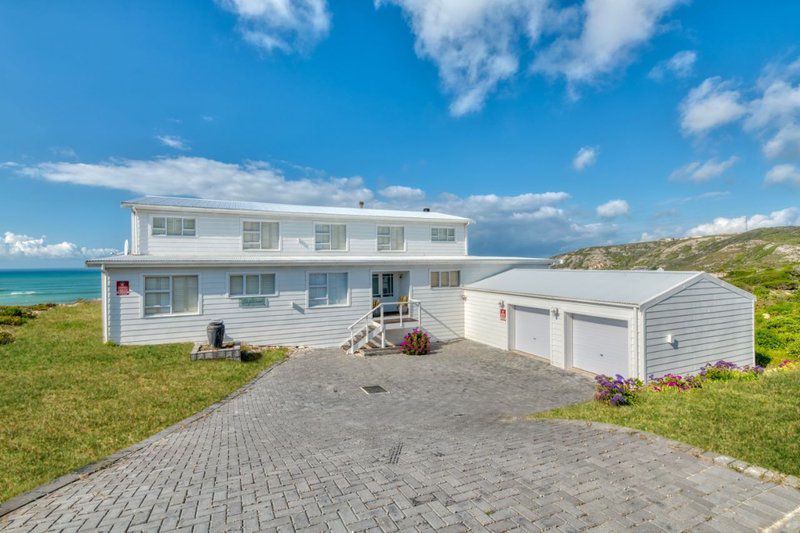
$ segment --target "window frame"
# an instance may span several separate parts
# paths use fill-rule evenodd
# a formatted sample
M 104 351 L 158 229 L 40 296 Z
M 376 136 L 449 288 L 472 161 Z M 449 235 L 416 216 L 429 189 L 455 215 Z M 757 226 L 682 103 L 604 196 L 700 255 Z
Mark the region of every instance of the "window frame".
M 226 297 L 229 299 L 256 298 L 264 297 L 267 298 L 271 298 L 279 296 L 277 271 L 231 271 L 226 273 L 227 275 L 227 290 Z M 262 291 L 260 276 L 267 275 L 272 275 L 274 278 L 274 292 L 269 294 L 264 293 L 254 294 L 248 294 L 244 293 L 240 295 L 235 295 L 231 293 L 231 277 L 236 276 L 243 276 L 243 290 L 246 286 L 246 281 L 245 276 L 252 276 L 256 275 L 259 276 L 259 291 Z
M 153 319 L 174 317 L 195 316 L 199 316 L 203 314 L 203 297 L 202 286 L 203 278 L 201 274 L 197 272 L 187 272 L 183 271 L 173 272 L 155 272 L 142 273 L 139 280 L 140 286 L 140 318 L 147 319 Z M 176 313 L 173 312 L 173 277 L 186 277 L 192 276 L 197 278 L 197 311 Z M 169 287 L 170 303 L 170 313 L 166 314 L 146 314 L 146 296 L 147 292 L 167 292 L 165 291 L 146 291 L 146 278 L 158 278 L 161 277 L 167 277 L 170 281 Z
M 442 270 L 438 270 L 431 269 L 429 272 L 429 282 L 431 290 L 448 289 L 457 289 L 462 287 L 462 278 L 460 269 Z M 449 280 L 452 273 L 458 273 L 458 285 L 452 285 Z M 448 285 L 444 286 L 441 285 L 442 273 L 447 273 L 448 277 Z M 438 274 L 439 284 L 436 286 L 434 286 L 432 280 L 433 274 Z
M 314 248 L 315 252 L 329 253 L 344 252 L 349 252 L 350 236 L 349 228 L 347 223 L 335 222 L 313 222 Z M 331 239 L 332 235 L 332 226 L 344 226 L 345 230 L 345 247 L 342 249 L 331 249 L 332 241 Z M 317 226 L 329 226 L 329 236 L 328 249 L 317 249 Z
M 259 219 L 241 218 L 239 226 L 240 244 L 241 250 L 246 253 L 259 252 L 280 252 L 282 249 L 282 225 L 279 220 L 265 219 Z M 262 240 L 263 229 L 262 224 L 265 223 L 272 223 L 277 224 L 278 228 L 277 243 L 277 247 L 268 249 L 262 248 L 245 248 L 245 243 L 244 236 L 245 232 L 244 223 L 259 223 L 259 244 Z
M 373 272 L 371 275 L 371 291 L 373 299 L 378 298 L 378 299 L 389 298 L 393 298 L 395 294 L 394 287 L 395 286 L 394 279 L 394 273 L 380 272 Z M 391 280 L 390 285 L 392 286 L 392 290 L 391 294 L 384 294 L 384 285 L 383 281 L 386 277 Z M 379 294 L 377 296 L 373 290 L 372 282 L 377 276 L 378 282 L 378 290 Z
M 349 271 L 335 270 L 314 270 L 306 272 L 306 283 L 305 292 L 306 310 L 325 309 L 351 307 L 352 303 L 352 289 L 350 283 L 351 277 Z M 347 283 L 347 294 L 346 303 L 340 304 L 311 305 L 310 302 L 311 298 L 310 297 L 311 288 L 310 283 L 310 277 L 315 274 L 326 274 L 326 290 L 328 295 L 325 297 L 329 300 L 329 285 L 327 276 L 331 274 L 342 274 L 346 275 Z
M 149 233 L 151 237 L 162 238 L 168 237 L 187 238 L 197 238 L 198 234 L 198 218 L 195 216 L 174 216 L 151 214 L 150 217 L 150 229 Z M 181 219 L 181 234 L 168 234 L 168 219 Z M 194 221 L 194 233 L 190 235 L 183 234 L 186 230 L 184 222 L 188 220 Z M 155 219 L 164 219 L 164 233 L 155 233 Z
M 376 240 L 376 251 L 380 253 L 402 253 L 407 251 L 407 239 L 405 233 L 405 225 L 395 224 L 376 224 L 376 234 L 375 232 Z M 403 229 L 403 241 L 401 249 L 395 249 L 381 250 L 379 240 L 380 235 L 379 232 L 382 227 L 390 228 L 389 239 L 390 237 L 390 245 L 391 243 L 391 228 L 398 228 L 398 227 Z
M 431 243 L 457 243 L 456 228 L 452 226 L 430 226 L 431 234 Z M 444 239 L 434 239 L 434 232 L 438 232 L 442 231 L 444 229 L 446 237 L 451 231 L 453 236 L 452 240 L 448 238 Z

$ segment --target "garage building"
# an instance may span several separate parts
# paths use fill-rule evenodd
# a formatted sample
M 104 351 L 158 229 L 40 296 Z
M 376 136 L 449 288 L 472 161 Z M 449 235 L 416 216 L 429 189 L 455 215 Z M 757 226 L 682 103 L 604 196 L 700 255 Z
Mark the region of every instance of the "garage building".
M 686 374 L 698 372 L 704 365 L 724 359 L 742 365 L 754 365 L 754 296 L 704 272 L 553 270 L 515 268 L 465 286 L 465 337 L 489 345 L 540 357 L 561 368 L 575 368 L 598 374 L 631 376 L 643 379 L 668 373 Z

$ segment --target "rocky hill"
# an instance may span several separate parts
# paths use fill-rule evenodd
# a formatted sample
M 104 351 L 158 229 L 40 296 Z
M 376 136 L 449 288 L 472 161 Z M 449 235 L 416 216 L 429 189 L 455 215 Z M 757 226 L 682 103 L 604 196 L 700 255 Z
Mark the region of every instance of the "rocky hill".
M 787 227 L 758 229 L 740 234 L 674 239 L 585 248 L 555 256 L 562 261 L 557 268 L 596 269 L 653 269 L 662 268 L 666 270 L 702 270 L 714 273 L 722 273 L 738 270 L 777 267 L 800 262 L 800 227 Z

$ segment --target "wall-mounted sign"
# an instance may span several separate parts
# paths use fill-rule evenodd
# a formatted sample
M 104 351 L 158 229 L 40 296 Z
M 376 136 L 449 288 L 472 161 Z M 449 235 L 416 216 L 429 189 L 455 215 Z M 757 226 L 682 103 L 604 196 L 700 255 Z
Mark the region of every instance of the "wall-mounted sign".
M 129 281 L 125 280 L 116 281 L 116 294 L 119 296 L 126 296 L 130 294 L 130 288 Z
M 504 308 L 502 308 L 501 307 L 499 316 L 501 321 L 506 321 L 507 319 L 507 310 Z
M 240 308 L 255 308 L 266 307 L 266 297 L 246 297 L 239 299 L 239 304 Z

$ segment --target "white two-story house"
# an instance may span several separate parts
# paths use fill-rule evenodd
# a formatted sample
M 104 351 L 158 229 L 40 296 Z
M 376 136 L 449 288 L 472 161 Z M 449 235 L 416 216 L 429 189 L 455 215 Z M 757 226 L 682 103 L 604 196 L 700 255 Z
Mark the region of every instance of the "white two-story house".
M 551 260 L 534 258 L 487 257 L 468 256 L 468 219 L 435 212 L 301 206 L 231 201 L 159 197 L 144 197 L 121 204 L 131 210 L 131 247 L 127 254 L 88 261 L 88 265 L 102 267 L 103 338 L 121 345 L 203 340 L 208 322 L 223 319 L 228 337 L 248 343 L 278 345 L 339 346 L 352 340 L 361 345 L 365 329 L 371 338 L 381 332 L 372 330 L 382 314 L 386 323 L 402 329 L 420 325 L 437 340 L 465 337 L 463 286 L 514 267 L 548 268 Z
M 300 206 L 178 198 L 146 197 L 122 203 L 131 210 L 131 244 L 128 253 L 87 262 L 102 269 L 103 338 L 123 345 L 203 340 L 208 322 L 222 319 L 230 339 L 256 344 L 321 346 L 343 346 L 351 350 L 397 341 L 408 328 L 420 327 L 439 340 L 462 338 L 543 358 L 558 367 L 643 378 L 666 373 L 691 373 L 722 358 L 742 365 L 754 363 L 753 296 L 708 274 L 696 272 L 553 270 L 549 259 L 469 256 L 468 248 L 469 219 L 434 212 Z

